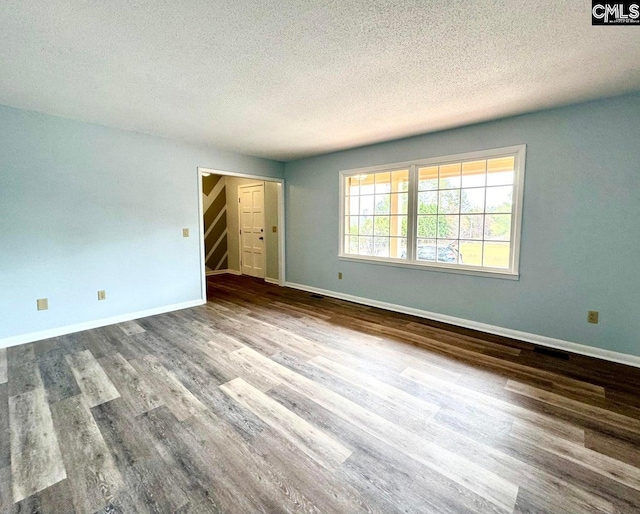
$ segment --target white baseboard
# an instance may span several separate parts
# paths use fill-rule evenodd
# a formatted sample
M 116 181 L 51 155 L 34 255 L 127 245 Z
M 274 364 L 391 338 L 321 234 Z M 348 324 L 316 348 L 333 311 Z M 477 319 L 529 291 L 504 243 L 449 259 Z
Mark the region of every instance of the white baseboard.
M 206 272 L 206 276 L 211 276 L 224 274 L 241 275 L 241 272 L 237 270 L 230 269 L 227 269 L 223 270 L 211 270 Z
M 640 368 L 640 356 L 626 354 L 549 337 L 496 326 L 405 306 L 332 291 L 296 283 L 286 282 L 286 286 L 288 287 L 373 307 L 415 316 L 505 337 L 578 354 L 632 366 Z
M 280 285 L 280 281 L 277 279 L 271 278 L 269 277 L 265 277 L 264 281 L 271 284 Z
M 142 311 L 76 324 L 43 331 L 36 332 L 0 339 L 0 348 L 8 347 L 42 340 L 78 332 L 133 320 L 174 311 L 185 309 L 205 304 L 206 300 L 199 299 L 194 301 L 180 303 Z

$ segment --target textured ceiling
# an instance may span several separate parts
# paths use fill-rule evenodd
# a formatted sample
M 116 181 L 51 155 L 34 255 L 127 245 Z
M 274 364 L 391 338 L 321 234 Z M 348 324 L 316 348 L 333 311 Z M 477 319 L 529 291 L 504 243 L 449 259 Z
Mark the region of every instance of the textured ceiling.
M 339 0 L 184 0 L 107 0 L 3 0 L 0 12 L 0 103 L 78 120 L 216 146 L 256 156 L 285 160 L 387 140 L 640 89 L 640 27 L 592 27 L 588 0 L 423 1 Z

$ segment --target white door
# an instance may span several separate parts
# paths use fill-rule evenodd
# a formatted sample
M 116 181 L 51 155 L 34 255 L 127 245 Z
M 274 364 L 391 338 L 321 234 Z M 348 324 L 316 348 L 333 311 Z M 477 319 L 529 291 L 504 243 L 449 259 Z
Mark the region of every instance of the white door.
M 264 220 L 264 184 L 249 186 L 239 186 L 240 231 L 241 261 L 241 273 L 263 279 L 265 275 L 265 260 L 264 251 L 265 247 Z

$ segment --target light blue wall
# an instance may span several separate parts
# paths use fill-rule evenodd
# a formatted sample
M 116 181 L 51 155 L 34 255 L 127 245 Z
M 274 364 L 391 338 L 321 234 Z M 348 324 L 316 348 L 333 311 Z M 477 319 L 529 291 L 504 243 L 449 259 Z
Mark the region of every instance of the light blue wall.
M 5 338 L 196 300 L 201 297 L 198 222 L 197 166 L 282 178 L 284 164 L 276 162 L 78 122 L 0 106 L 0 347 Z M 36 312 L 36 298 L 49 298 L 49 311 Z M 107 301 L 97 302 L 97 290 L 106 289 Z M 190 228 L 192 238 L 182 238 L 182 228 Z
M 498 326 L 640 356 L 640 94 L 593 102 L 291 162 L 285 165 L 287 220 L 287 281 L 393 303 Z M 339 211 L 338 172 L 342 170 L 521 144 L 527 144 L 527 155 L 519 281 L 338 261 L 338 249 Z M 600 310 L 600 325 L 587 324 L 587 310 Z M 337 280 L 338 271 L 344 272 L 344 280 Z

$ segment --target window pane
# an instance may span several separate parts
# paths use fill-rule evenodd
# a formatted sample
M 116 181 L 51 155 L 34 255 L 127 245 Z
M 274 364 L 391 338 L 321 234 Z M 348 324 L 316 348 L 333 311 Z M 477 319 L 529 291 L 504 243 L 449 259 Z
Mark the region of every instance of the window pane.
M 390 214 L 391 202 L 391 195 L 387 194 L 382 195 L 375 195 L 375 214 L 387 215 Z
M 437 239 L 437 262 L 452 264 L 458 264 L 458 242 L 455 240 L 449 240 Z
M 496 240 L 509 241 L 510 239 L 511 223 L 511 214 L 487 214 L 485 217 L 485 239 L 490 240 Z
M 373 255 L 373 237 L 367 237 L 359 236 L 359 249 L 358 253 L 361 255 Z
M 408 225 L 406 216 L 390 216 L 390 235 L 393 236 L 407 237 L 407 225 Z
M 376 216 L 374 223 L 374 235 L 379 236 L 389 236 L 390 230 L 390 218 L 387 216 Z
M 460 190 L 459 189 L 455 190 L 443 190 L 439 191 L 439 195 L 438 212 L 446 214 L 451 213 L 456 213 L 460 212 Z
M 352 196 L 347 199 L 346 204 L 346 208 L 347 212 L 344 213 L 347 215 L 355 215 L 359 214 L 359 197 L 357 196 Z
M 515 160 L 513 156 L 505 157 L 487 160 L 487 186 L 498 185 L 504 185 L 513 184 L 514 172 L 514 162 Z
M 509 268 L 510 248 L 510 243 L 484 242 L 484 252 L 483 265 L 485 266 L 497 268 Z
M 456 163 L 454 164 L 450 164 L 444 165 L 439 167 L 439 188 L 443 189 L 460 188 L 461 182 L 461 163 Z
M 390 249 L 389 238 L 385 237 L 374 237 L 374 255 L 378 257 L 389 257 L 390 253 Z
M 486 180 L 486 160 L 479 161 L 475 161 L 462 163 L 462 187 L 481 187 L 485 186 Z
M 480 213 L 484 212 L 485 202 L 485 188 L 478 188 L 474 189 L 465 189 L 461 190 L 461 204 L 460 209 L 462 213 Z
M 482 240 L 483 238 L 484 215 L 480 214 L 481 215 L 462 215 L 460 218 L 460 238 Z
M 419 191 L 435 190 L 438 189 L 438 166 L 419 168 Z
M 483 245 L 483 241 L 460 241 L 460 249 L 459 262 L 462 264 L 476 266 L 482 266 L 483 258 L 482 260 Z
M 400 193 L 396 194 L 391 194 L 391 214 L 407 214 L 408 210 L 408 193 Z
M 406 238 L 400 238 L 390 237 L 390 258 L 405 259 L 407 258 L 407 242 Z
M 488 187 L 486 190 L 486 212 L 499 213 L 510 213 L 512 209 L 512 200 L 513 186 L 503 186 L 501 187 Z
M 347 196 L 354 195 L 359 195 L 359 176 L 350 176 L 345 178 L 345 191 Z
M 373 235 L 373 216 L 361 216 L 359 220 L 359 235 Z
M 359 175 L 360 185 L 360 195 L 373 195 L 375 192 L 375 188 L 374 184 L 375 180 L 375 174 L 370 174 L 366 175 Z
M 416 256 L 417 260 L 421 261 L 436 262 L 436 251 L 437 245 L 435 239 L 418 239 L 417 244 L 417 251 Z
M 382 173 L 375 173 L 375 193 L 378 194 L 387 193 L 391 192 L 391 176 L 390 172 L 386 172 Z
M 453 239 L 453 238 L 457 239 L 459 236 L 459 215 L 446 215 L 444 216 L 438 216 L 437 229 L 437 237 L 440 238 Z
M 345 219 L 345 234 L 358 235 L 358 230 L 359 220 L 358 216 L 346 216 Z
M 375 197 L 371 195 L 367 195 L 365 196 L 360 196 L 359 211 L 360 215 L 373 215 L 374 211 L 374 205 Z
M 347 253 L 354 254 L 358 255 L 358 237 L 356 236 L 347 236 L 345 239 L 345 252 Z
M 433 214 L 437 213 L 438 198 L 438 194 L 437 190 L 432 192 L 420 192 L 418 196 L 418 214 Z
M 437 216 L 433 215 L 427 216 L 418 216 L 417 236 L 424 238 L 436 238 L 437 229 L 436 231 L 437 224 Z
M 408 192 L 409 170 L 393 171 L 392 174 L 392 192 Z

